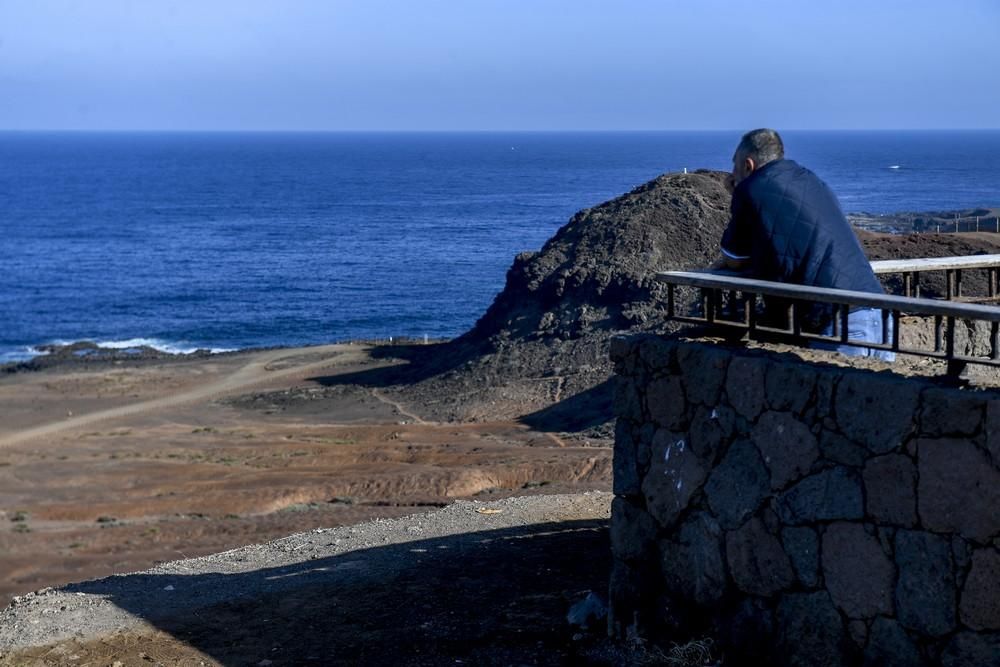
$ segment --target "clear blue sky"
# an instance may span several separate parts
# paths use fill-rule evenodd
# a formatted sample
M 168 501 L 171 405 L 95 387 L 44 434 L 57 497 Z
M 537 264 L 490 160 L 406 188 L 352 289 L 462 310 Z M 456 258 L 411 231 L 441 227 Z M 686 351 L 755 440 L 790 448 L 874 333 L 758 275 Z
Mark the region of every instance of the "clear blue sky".
M 327 130 L 568 130 L 741 129 L 764 125 L 785 129 L 1000 128 L 1000 0 L 755 0 L 174 0 L 0 0 L 0 129 Z

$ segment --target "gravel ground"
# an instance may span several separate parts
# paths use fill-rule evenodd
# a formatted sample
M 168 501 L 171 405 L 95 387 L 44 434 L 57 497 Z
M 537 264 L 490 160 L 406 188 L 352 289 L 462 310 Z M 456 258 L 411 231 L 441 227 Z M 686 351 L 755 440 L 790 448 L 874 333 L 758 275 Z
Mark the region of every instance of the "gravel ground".
M 135 634 L 165 633 L 209 659 L 200 664 L 300 664 L 326 654 L 323 664 L 406 660 L 410 664 L 452 664 L 462 656 L 491 664 L 519 661 L 538 650 L 532 664 L 561 664 L 570 659 L 564 646 L 570 640 L 564 612 L 581 596 L 606 584 L 608 556 L 607 531 L 611 493 L 595 493 L 510 498 L 494 502 L 461 501 L 435 512 L 299 534 L 265 544 L 246 547 L 206 557 L 167 563 L 144 572 L 119 575 L 19 596 L 0 615 L 0 664 L 58 664 L 68 656 L 58 643 L 72 642 L 79 656 L 86 641 L 99 640 L 106 652 L 87 656 L 111 660 L 138 646 Z

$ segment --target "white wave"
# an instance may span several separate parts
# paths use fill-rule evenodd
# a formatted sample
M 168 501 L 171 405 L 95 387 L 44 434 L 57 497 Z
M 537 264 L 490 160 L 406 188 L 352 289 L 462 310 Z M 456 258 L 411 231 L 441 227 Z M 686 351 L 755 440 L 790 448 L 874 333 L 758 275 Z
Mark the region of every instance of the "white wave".
M 168 354 L 191 354 L 200 349 L 207 349 L 212 353 L 230 352 L 235 348 L 207 348 L 187 345 L 180 343 L 174 343 L 153 338 L 131 338 L 133 339 L 106 341 L 93 341 L 97 347 L 105 349 L 117 349 L 121 350 L 134 348 L 147 347 Z
M 0 352 L 0 364 L 13 363 L 18 362 L 27 361 L 36 357 L 48 354 L 47 351 L 37 349 L 34 347 L 26 346 L 17 349 Z
M 208 348 L 179 343 L 175 343 L 153 338 L 132 338 L 132 339 L 101 341 L 79 340 L 78 341 L 54 340 L 44 344 L 46 346 L 56 346 L 60 347 L 72 345 L 79 342 L 91 342 L 99 348 L 113 350 L 126 350 L 147 347 L 166 354 L 177 355 L 184 355 L 191 354 L 199 350 L 207 350 L 213 354 L 233 351 L 237 348 L 226 348 L 218 347 Z M 49 350 L 43 350 L 33 346 L 27 346 L 0 352 L 0 364 L 27 361 L 31 359 L 49 354 Z
M 891 165 L 887 168 L 894 170 L 898 170 L 902 167 L 899 165 Z

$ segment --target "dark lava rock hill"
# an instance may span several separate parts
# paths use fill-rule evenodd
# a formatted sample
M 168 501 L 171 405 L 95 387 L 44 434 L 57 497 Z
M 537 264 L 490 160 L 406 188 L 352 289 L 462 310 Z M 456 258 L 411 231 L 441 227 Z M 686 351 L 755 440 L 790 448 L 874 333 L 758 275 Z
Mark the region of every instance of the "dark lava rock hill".
M 579 212 L 548 241 L 540 251 L 519 254 L 508 272 L 505 288 L 471 331 L 462 337 L 465 342 L 481 342 L 489 339 L 518 340 L 545 338 L 574 339 L 594 333 L 629 329 L 656 321 L 663 305 L 659 286 L 651 279 L 655 271 L 703 267 L 716 259 L 719 238 L 728 220 L 729 198 L 722 172 L 701 171 L 691 174 L 666 174 L 602 205 Z
M 608 341 L 615 332 L 643 330 L 672 331 L 677 325 L 666 323 L 664 289 L 652 278 L 656 271 L 705 267 L 717 258 L 719 239 L 728 221 L 730 199 L 722 172 L 698 171 L 690 174 L 665 174 L 615 199 L 576 214 L 539 251 L 519 254 L 508 272 L 505 287 L 474 327 L 463 336 L 434 350 L 403 352 L 412 361 L 407 377 L 391 384 L 399 399 L 434 419 L 479 420 L 521 417 L 537 428 L 575 431 L 605 424 L 609 418 L 611 364 L 608 359 Z

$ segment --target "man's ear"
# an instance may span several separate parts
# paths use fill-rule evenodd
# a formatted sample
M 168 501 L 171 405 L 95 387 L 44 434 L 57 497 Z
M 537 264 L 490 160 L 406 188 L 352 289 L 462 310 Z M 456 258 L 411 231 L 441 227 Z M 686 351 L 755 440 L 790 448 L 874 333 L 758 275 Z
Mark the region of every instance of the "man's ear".
M 746 157 L 745 160 L 746 173 L 749 175 L 755 170 L 756 166 L 754 160 L 750 157 Z

